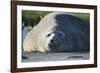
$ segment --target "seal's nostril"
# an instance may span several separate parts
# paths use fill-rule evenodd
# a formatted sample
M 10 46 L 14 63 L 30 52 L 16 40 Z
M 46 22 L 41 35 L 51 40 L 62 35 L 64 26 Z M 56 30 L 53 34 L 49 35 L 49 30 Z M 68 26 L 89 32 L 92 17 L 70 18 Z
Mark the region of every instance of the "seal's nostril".
M 56 45 L 56 44 L 54 40 L 51 40 L 51 44 L 54 48 Z
M 54 43 L 53 39 L 52 41 L 51 39 L 51 43 Z

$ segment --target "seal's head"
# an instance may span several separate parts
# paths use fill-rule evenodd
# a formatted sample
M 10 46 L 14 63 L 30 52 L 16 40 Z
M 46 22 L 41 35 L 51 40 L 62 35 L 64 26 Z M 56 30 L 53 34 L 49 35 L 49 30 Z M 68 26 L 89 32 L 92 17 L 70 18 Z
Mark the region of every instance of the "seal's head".
M 46 37 L 47 39 L 51 38 L 50 39 L 48 42 L 48 46 L 49 50 L 47 51 L 51 52 L 49 51 L 53 52 L 57 51 L 57 48 L 59 50 L 62 46 L 61 45 L 65 38 L 65 33 L 64 32 L 60 30 L 57 30 L 53 32 L 48 34 Z

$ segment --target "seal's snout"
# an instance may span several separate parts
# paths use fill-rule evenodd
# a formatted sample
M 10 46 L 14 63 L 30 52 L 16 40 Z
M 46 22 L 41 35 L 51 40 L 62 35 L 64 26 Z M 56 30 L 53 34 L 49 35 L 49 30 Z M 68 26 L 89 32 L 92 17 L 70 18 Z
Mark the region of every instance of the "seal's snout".
M 54 48 L 59 48 L 61 44 L 62 40 L 63 42 L 64 35 L 63 34 L 58 32 L 54 32 L 54 35 L 50 41 L 49 46 L 50 48 L 54 50 Z

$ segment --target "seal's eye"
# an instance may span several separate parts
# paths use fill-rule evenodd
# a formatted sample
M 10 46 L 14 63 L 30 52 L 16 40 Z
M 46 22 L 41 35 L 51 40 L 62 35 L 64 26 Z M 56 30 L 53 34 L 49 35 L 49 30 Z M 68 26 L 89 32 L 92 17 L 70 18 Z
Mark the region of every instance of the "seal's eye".
M 63 31 L 59 31 L 55 33 L 57 34 L 56 35 L 63 37 L 65 37 L 65 33 Z
M 59 33 L 58 32 L 58 36 L 61 36 L 63 34 Z
M 52 34 L 51 33 L 46 36 L 47 37 L 48 37 Z

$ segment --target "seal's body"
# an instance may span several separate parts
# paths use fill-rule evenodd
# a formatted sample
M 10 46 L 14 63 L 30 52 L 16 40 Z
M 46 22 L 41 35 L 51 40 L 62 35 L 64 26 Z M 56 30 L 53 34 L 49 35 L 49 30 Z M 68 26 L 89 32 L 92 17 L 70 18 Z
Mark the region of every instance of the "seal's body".
M 23 43 L 23 47 L 24 51 L 30 51 L 47 52 L 72 52 L 79 51 L 77 52 L 84 51 L 89 51 L 89 36 L 88 32 L 89 28 L 88 29 L 84 29 L 84 26 L 85 22 L 79 18 L 73 15 L 67 13 L 59 12 L 55 12 L 51 13 L 46 16 L 31 30 L 27 35 Z

